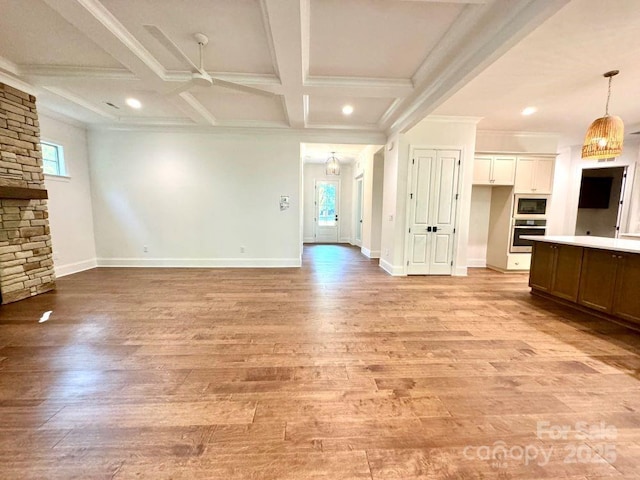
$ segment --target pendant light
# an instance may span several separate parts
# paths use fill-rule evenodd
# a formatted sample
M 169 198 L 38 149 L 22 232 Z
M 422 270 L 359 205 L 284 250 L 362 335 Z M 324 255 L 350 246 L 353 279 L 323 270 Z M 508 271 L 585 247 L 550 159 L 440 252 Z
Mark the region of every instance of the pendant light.
M 606 105 L 605 116 L 597 119 L 591 124 L 586 134 L 582 150 L 582 159 L 594 159 L 598 160 L 611 158 L 619 156 L 622 152 L 624 131 L 624 125 L 621 117 L 609 115 L 608 110 L 611 93 L 611 85 L 612 77 L 618 74 L 618 70 L 608 71 L 603 76 L 609 80 L 608 89 L 608 93 Z
M 332 175 L 336 176 L 340 175 L 340 164 L 338 159 L 335 155 L 335 152 L 331 152 L 331 156 L 327 160 L 325 167 L 325 172 L 327 176 Z

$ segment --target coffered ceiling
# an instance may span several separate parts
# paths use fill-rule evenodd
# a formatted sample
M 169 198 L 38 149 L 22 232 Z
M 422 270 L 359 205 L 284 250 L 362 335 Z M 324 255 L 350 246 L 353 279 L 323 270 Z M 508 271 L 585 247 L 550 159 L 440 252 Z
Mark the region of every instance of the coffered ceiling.
M 0 79 L 36 93 L 40 108 L 64 114 L 87 124 L 126 126 L 131 125 L 203 125 L 213 127 L 257 127 L 317 131 L 402 132 L 431 112 L 562 7 L 568 0 L 119 0 L 0 0 Z M 205 70 L 214 77 L 270 92 L 272 97 L 220 87 L 195 87 L 179 93 L 170 93 L 193 77 L 188 63 L 174 56 L 144 25 L 158 26 L 194 63 L 198 64 L 198 46 L 193 35 L 199 31 L 210 38 L 203 55 Z M 134 111 L 124 103 L 131 96 L 141 101 L 143 108 Z M 343 116 L 342 106 L 353 105 L 353 115 Z

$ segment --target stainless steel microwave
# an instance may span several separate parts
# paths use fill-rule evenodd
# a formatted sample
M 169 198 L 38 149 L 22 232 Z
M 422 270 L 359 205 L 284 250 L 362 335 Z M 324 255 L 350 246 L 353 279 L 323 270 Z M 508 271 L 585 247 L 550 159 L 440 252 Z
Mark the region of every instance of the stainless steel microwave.
M 520 195 L 515 195 L 514 204 L 514 209 L 513 218 L 542 218 L 546 217 L 549 200 L 549 195 L 540 195 L 522 194 Z

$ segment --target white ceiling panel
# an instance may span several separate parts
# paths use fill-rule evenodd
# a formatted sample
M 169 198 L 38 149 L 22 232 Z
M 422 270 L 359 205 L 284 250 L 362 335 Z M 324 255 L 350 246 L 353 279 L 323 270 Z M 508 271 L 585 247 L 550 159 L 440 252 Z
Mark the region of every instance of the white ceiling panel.
M 192 88 L 189 92 L 220 122 L 249 121 L 285 124 L 286 120 L 283 111 L 281 98 L 277 96 L 269 97 L 239 92 L 225 88 L 215 87 L 204 87 Z
M 264 26 L 259 0 L 173 0 L 101 0 L 109 10 L 168 70 L 189 70 L 189 67 L 169 53 L 161 44 L 142 27 L 146 24 L 158 25 L 189 57 L 194 63 L 199 64 L 198 44 L 192 35 L 199 32 L 209 36 L 209 43 L 205 49 L 205 68 L 210 72 L 220 72 L 274 74 L 274 70 Z
M 620 74 L 613 79 L 610 113 L 619 115 L 627 125 L 640 124 L 640 91 L 638 84 L 640 73 L 640 2 L 636 0 L 617 0 L 613 2 L 603 2 L 599 0 L 574 0 L 460 90 L 436 110 L 435 114 L 482 116 L 479 129 L 521 131 L 556 132 L 572 137 L 572 142 L 579 142 L 591 121 L 604 114 L 608 82 L 601 75 L 611 69 L 620 69 Z M 535 106 L 539 110 L 531 116 L 522 116 L 521 111 L 528 106 Z
M 325 97 L 311 96 L 309 103 L 309 122 L 312 124 L 328 124 L 351 125 L 376 124 L 391 105 L 394 99 L 376 98 L 355 98 Z M 348 104 L 354 108 L 353 113 L 348 116 L 342 114 L 342 107 Z
M 310 71 L 310 75 L 327 76 L 346 76 L 388 78 L 411 78 L 465 6 L 451 3 L 410 1 L 403 2 L 382 0 L 311 0 Z
M 4 57 L 17 64 L 33 64 L 102 67 L 122 67 L 119 63 L 101 48 L 86 37 L 48 6 L 40 0 L 0 0 L 0 57 Z

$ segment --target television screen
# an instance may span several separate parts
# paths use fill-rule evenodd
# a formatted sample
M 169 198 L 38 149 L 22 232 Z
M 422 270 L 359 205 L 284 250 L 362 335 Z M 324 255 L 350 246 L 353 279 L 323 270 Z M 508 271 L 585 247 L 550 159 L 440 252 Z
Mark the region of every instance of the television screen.
M 610 200 L 613 177 L 583 177 L 581 183 L 579 202 L 579 208 L 602 209 L 608 209 Z

